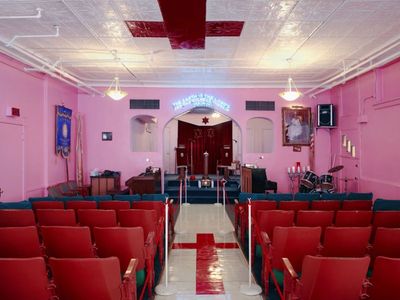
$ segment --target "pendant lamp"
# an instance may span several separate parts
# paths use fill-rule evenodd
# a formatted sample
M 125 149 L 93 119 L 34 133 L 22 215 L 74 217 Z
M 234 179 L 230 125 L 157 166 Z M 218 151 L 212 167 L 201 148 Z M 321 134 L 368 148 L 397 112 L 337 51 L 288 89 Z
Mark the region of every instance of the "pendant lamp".
M 285 89 L 285 90 L 280 93 L 279 94 L 280 97 L 287 101 L 294 101 L 301 97 L 302 95 L 302 93 L 298 91 L 298 90 L 291 76 L 289 75 L 286 88 Z M 287 59 L 287 60 L 289 64 L 289 71 L 290 69 L 291 59 Z
M 127 96 L 128 93 L 122 90 L 121 89 L 119 85 L 119 78 L 117 77 L 115 77 L 113 81 L 111 83 L 105 94 L 111 98 L 116 101 L 120 100 Z

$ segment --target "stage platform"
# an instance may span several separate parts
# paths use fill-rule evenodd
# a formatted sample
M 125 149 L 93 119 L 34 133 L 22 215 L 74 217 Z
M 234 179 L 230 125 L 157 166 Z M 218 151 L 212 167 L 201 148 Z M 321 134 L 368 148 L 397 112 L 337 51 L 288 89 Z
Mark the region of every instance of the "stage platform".
M 216 175 L 209 175 L 209 178 L 214 182 L 214 187 L 206 188 L 198 188 L 198 182 L 202 177 L 204 175 L 195 175 L 195 180 L 188 180 L 187 198 L 189 203 L 206 204 L 215 203 L 217 198 L 217 188 L 216 182 L 217 178 Z M 179 200 L 179 188 L 180 182 L 178 179 L 178 174 L 166 174 L 164 178 L 164 183 L 165 191 L 169 196 L 171 198 Z M 229 177 L 229 178 L 225 186 L 226 188 L 227 196 L 229 200 L 233 201 L 233 199 L 238 197 L 240 192 L 240 175 L 233 175 Z M 220 200 L 222 203 L 222 188 L 221 186 L 220 196 Z M 184 203 L 184 193 L 182 200 Z M 189 179 L 191 175 L 187 175 Z

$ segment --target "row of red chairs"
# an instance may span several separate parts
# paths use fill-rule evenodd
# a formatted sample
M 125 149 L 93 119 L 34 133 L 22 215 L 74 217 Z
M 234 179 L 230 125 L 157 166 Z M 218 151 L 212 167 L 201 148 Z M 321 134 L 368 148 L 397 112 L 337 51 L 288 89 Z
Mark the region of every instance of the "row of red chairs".
M 325 227 L 333 225 L 343 227 L 355 227 L 372 226 L 373 228 L 372 240 L 377 227 L 389 227 L 393 228 L 400 227 L 400 211 L 379 211 L 375 212 L 369 211 L 331 211 L 301 210 L 297 211 L 291 210 L 263 210 L 259 208 L 254 209 L 254 211 L 252 206 L 252 215 L 255 220 L 255 222 L 266 228 L 271 234 L 274 226 L 290 226 L 294 225 L 301 226 L 321 226 L 324 232 Z M 248 220 L 247 213 L 243 212 L 240 218 L 238 229 L 240 239 L 243 244 L 245 237 L 245 233 L 248 227 L 247 220 Z
M 41 230 L 43 245 L 40 242 L 36 227 L 32 226 L 24 227 L 6 227 L 0 228 L 0 258 L 27 258 L 40 256 L 45 254 L 45 257 L 60 258 L 82 258 L 109 257 L 114 256 L 118 257 L 122 271 L 128 269 L 131 258 L 137 259 L 137 270 L 143 277 L 141 299 L 142 299 L 146 288 L 150 295 L 154 282 L 154 265 L 153 265 L 155 249 L 153 242 L 154 232 L 151 232 L 147 237 L 146 243 L 144 232 L 142 227 L 94 227 L 94 242 L 92 240 L 89 227 L 65 226 L 42 226 Z M 93 245 L 95 240 L 95 248 Z
M 307 201 L 301 201 L 297 200 L 291 201 L 284 201 L 262 200 L 255 201 L 252 201 L 252 215 L 255 216 L 258 210 L 292 210 L 296 212 L 300 210 L 326 210 L 330 211 L 349 210 L 360 210 L 371 211 L 372 204 L 372 200 L 342 200 L 344 201 L 336 200 L 316 200 L 311 202 Z M 240 203 L 235 199 L 235 223 L 234 225 L 237 235 L 243 233 L 247 228 L 247 217 L 248 203 Z M 239 227 L 243 231 L 239 232 Z
M 261 241 L 263 260 L 262 276 L 266 291 L 268 294 L 269 279 L 271 277 L 282 299 L 281 286 L 287 284 L 282 282 L 284 267 L 284 258 L 290 261 L 292 269 L 297 273 L 301 273 L 304 258 L 308 255 L 321 255 L 327 257 L 366 257 L 368 252 L 371 254 L 371 268 L 376 257 L 381 256 L 385 256 L 395 258 L 400 258 L 400 228 L 378 228 L 375 241 L 371 248 L 368 247 L 369 235 L 371 231 L 370 227 L 347 228 L 331 227 L 327 227 L 324 243 L 320 247 L 321 227 L 282 227 L 278 226 L 274 228 L 272 238 L 265 232 L 261 232 L 259 237 Z M 330 299 L 343 299 L 335 294 L 331 294 L 336 296 Z M 366 270 L 361 276 L 366 277 Z
M 22 299 L 37 300 L 45 300 L 68 299 L 81 300 L 96 299 L 119 300 L 137 300 L 136 287 L 136 274 L 137 260 L 132 258 L 126 270 L 120 267 L 119 259 L 115 257 L 103 258 L 60 259 L 54 258 L 50 258 L 49 263 L 53 279 L 50 283 L 48 279 L 45 260 L 41 257 L 34 257 L 32 258 L 0 258 L 0 299 L 5 300 L 18 300 Z M 122 280 L 121 277 L 121 270 L 124 270 Z
M 159 258 L 161 264 L 164 255 L 162 238 L 164 229 L 164 219 L 163 214 L 156 210 L 144 209 L 122 209 L 117 211 L 113 210 L 91 209 L 80 209 L 76 211 L 69 209 L 38 209 L 35 211 L 38 226 L 89 226 L 93 238 L 93 227 L 113 227 L 117 226 L 126 227 L 142 227 L 146 238 L 152 232 L 154 232 L 154 243 L 159 250 Z M 0 227 L 35 226 L 36 222 L 34 214 L 32 210 L 0 210 Z M 158 203 L 162 206 L 164 204 Z

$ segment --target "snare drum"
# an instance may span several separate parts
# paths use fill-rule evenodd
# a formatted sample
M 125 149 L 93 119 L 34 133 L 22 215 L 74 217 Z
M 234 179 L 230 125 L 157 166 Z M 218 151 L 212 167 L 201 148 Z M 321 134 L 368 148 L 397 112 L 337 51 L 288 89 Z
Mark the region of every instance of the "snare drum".
M 306 187 L 310 188 L 314 188 L 318 181 L 318 176 L 312 171 L 307 171 L 304 175 L 302 179 L 301 180 L 301 184 L 305 186 Z
M 334 185 L 333 184 L 333 176 L 330 174 L 324 174 L 322 175 L 321 175 L 319 179 L 320 179 L 320 185 L 322 189 L 326 189 L 327 190 L 332 189 Z

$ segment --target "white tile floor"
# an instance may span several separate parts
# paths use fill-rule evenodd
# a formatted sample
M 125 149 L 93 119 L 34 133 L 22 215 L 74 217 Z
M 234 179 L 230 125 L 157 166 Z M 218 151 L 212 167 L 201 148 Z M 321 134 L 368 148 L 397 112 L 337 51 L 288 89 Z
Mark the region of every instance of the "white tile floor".
M 262 299 L 262 296 L 246 296 L 241 294 L 239 290 L 240 286 L 248 283 L 248 267 L 247 262 L 240 249 L 217 249 L 219 267 L 216 276 L 222 275 L 224 293 L 215 295 L 196 295 L 196 249 L 172 249 L 169 255 L 169 285 L 176 289 L 177 293 L 171 296 L 163 296 L 157 295 L 155 300 L 170 300 L 174 299 L 185 300 L 201 299 L 230 300 Z M 214 238 L 216 243 L 230 243 L 237 242 L 233 232 L 233 227 L 223 208 L 210 204 L 193 204 L 187 207 L 183 207 L 178 218 L 175 228 L 176 232 L 174 243 L 196 243 L 196 233 L 214 233 Z M 165 285 L 165 272 L 161 279 L 160 284 Z

